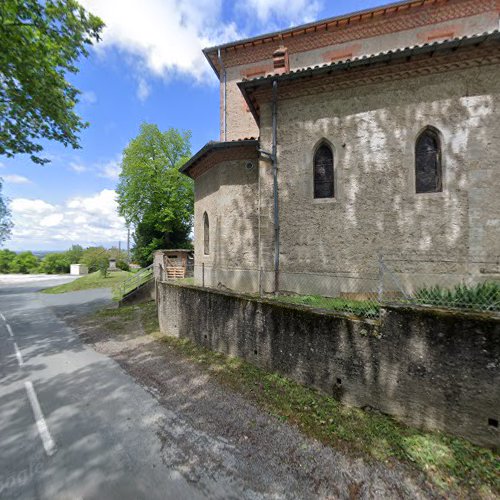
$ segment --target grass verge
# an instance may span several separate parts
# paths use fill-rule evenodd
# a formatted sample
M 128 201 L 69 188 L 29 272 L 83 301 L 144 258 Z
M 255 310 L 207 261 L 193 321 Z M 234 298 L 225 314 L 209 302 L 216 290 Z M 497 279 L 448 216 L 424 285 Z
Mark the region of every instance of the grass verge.
M 323 309 L 347 312 L 369 318 L 373 318 L 378 317 L 380 306 L 375 301 L 361 300 L 354 300 L 339 298 L 335 298 L 312 295 L 277 295 L 267 297 L 270 299 L 286 303 L 304 305 L 316 308 Z
M 269 373 L 238 358 L 231 358 L 196 345 L 188 340 L 169 337 L 159 333 L 155 303 L 149 303 L 144 305 L 102 310 L 96 314 L 103 326 L 114 333 L 123 332 L 125 323 L 139 320 L 145 332 L 159 342 L 174 350 L 184 357 L 199 365 L 219 382 L 244 395 L 278 418 L 297 426 L 307 435 L 344 452 L 385 463 L 389 466 L 396 461 L 422 473 L 445 494 L 453 494 L 463 498 L 496 498 L 500 493 L 500 456 L 492 451 L 478 447 L 465 440 L 436 432 L 426 432 L 400 424 L 388 416 L 342 405 L 337 401 L 314 390 L 303 386 L 275 373 Z
M 177 283 L 189 285 L 195 286 L 195 282 L 194 277 L 187 277 L 185 278 L 181 278 L 176 280 L 176 284 Z
M 79 278 L 69 283 L 64 284 L 44 289 L 41 293 L 52 294 L 57 294 L 75 291 L 100 288 L 110 288 L 120 283 L 129 277 L 133 275 L 133 273 L 122 271 L 117 271 L 111 272 L 104 278 L 99 271 L 98 271 Z

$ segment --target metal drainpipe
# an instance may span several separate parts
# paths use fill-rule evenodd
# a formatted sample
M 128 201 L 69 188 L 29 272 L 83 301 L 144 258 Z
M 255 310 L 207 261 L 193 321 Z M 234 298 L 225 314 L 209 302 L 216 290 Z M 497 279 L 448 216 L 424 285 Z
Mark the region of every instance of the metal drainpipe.
M 279 216 L 278 189 L 277 142 L 277 100 L 278 84 L 277 80 L 273 80 L 272 97 L 272 155 L 271 155 L 273 166 L 273 187 L 274 209 L 274 222 L 275 244 L 274 267 L 275 279 L 274 290 L 276 294 L 279 290 L 279 268 L 280 260 L 279 256 L 280 250 L 280 239 Z
M 222 60 L 221 53 L 220 49 L 218 49 L 218 59 L 221 69 L 223 76 L 223 137 L 224 143 L 227 139 L 227 130 L 226 109 L 226 103 L 227 85 L 227 81 L 226 70 L 224 64 Z

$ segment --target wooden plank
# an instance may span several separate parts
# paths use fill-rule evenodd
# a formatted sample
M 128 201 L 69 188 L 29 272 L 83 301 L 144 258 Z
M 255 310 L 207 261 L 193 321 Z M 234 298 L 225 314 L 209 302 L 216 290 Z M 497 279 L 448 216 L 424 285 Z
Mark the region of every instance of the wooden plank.
M 167 267 L 166 269 L 167 275 L 167 279 L 181 279 L 185 277 L 185 269 L 182 267 Z

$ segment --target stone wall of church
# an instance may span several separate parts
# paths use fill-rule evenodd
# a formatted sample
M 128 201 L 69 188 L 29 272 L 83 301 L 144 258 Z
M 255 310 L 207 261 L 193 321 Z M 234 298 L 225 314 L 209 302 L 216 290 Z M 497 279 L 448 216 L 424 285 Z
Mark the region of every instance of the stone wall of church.
M 316 39 L 314 34 L 305 35 L 287 43 L 291 44 L 290 57 L 290 66 L 291 70 L 358 57 L 450 38 L 482 33 L 499 28 L 499 13 L 492 6 L 492 0 L 464 0 L 454 4 L 438 6 L 441 13 L 422 22 L 418 14 L 412 14 L 410 19 L 404 16 L 398 16 L 378 21 L 364 27 L 356 26 L 335 30 L 325 34 L 325 40 Z M 231 140 L 259 136 L 258 127 L 237 85 L 244 78 L 254 78 L 274 73 L 272 53 L 279 45 L 270 43 L 247 48 L 225 57 L 226 71 L 226 106 L 227 140 Z M 223 81 L 221 77 L 221 140 L 223 140 Z M 251 58 L 253 62 L 237 63 L 239 58 L 243 62 Z M 258 57 L 248 57 L 254 54 Z
M 306 271 L 320 273 L 335 270 L 338 263 L 358 262 L 367 268 L 375 264 L 377 252 L 406 255 L 416 252 L 432 255 L 498 255 L 500 247 L 500 101 L 500 66 L 494 65 L 439 74 L 415 77 L 383 84 L 360 85 L 327 93 L 280 100 L 278 107 L 278 151 L 281 246 L 281 273 Z M 415 194 L 414 167 L 415 141 L 421 130 L 429 125 L 439 129 L 442 138 L 443 193 Z M 334 152 L 335 198 L 318 200 L 313 198 L 313 152 L 321 140 L 330 144 Z M 272 270 L 272 194 L 269 169 L 261 168 L 261 213 L 268 218 L 261 218 L 261 264 Z M 266 104 L 261 107 L 261 148 L 269 150 L 271 146 L 271 106 Z
M 195 247 L 195 283 L 216 286 L 220 283 L 226 287 L 244 290 L 253 290 L 257 281 L 256 272 L 258 265 L 258 161 L 254 158 L 246 160 L 223 161 L 197 178 L 195 184 L 195 215 L 194 219 Z M 206 211 L 209 222 L 209 252 L 207 256 L 204 251 L 204 215 Z

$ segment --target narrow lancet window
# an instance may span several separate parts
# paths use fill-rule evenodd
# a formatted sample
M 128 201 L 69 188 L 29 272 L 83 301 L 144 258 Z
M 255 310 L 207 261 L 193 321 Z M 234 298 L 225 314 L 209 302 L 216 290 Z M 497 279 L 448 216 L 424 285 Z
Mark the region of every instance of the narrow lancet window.
M 204 254 L 209 256 L 210 246 L 209 222 L 208 214 L 205 212 L 203 216 L 204 234 Z
M 329 145 L 323 144 L 317 150 L 314 156 L 314 198 L 334 198 L 334 168 L 333 153 Z
M 442 175 L 441 152 L 441 143 L 438 132 L 432 128 L 428 127 L 418 136 L 415 147 L 415 179 L 416 193 L 430 193 L 442 191 Z

